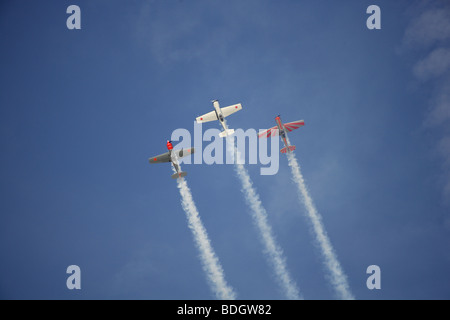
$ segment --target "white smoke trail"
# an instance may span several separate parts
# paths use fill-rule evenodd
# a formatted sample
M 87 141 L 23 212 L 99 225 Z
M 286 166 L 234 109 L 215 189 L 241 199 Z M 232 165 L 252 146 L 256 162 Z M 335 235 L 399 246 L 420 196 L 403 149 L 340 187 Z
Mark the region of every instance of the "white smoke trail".
M 252 184 L 249 174 L 240 160 L 241 159 L 241 155 L 239 151 L 235 146 L 233 138 L 227 136 L 227 148 L 228 152 L 232 152 L 236 155 L 235 164 L 236 164 L 235 168 L 238 176 L 242 184 L 242 191 L 244 194 L 248 205 L 250 206 L 253 220 L 260 233 L 261 237 L 269 262 L 272 266 L 275 272 L 275 274 L 287 298 L 293 300 L 298 300 L 303 299 L 300 294 L 294 281 L 291 277 L 287 269 L 286 262 L 281 249 L 276 242 L 270 225 L 267 218 L 267 213 L 263 206 L 255 189 Z
M 324 260 L 324 263 L 330 274 L 330 281 L 338 296 L 342 299 L 349 300 L 353 300 L 354 297 L 350 291 L 346 276 L 343 271 L 328 237 L 323 224 L 321 216 L 316 209 L 307 189 L 305 182 L 300 170 L 300 167 L 293 152 L 287 154 L 289 166 L 292 168 L 293 180 L 297 185 L 299 193 L 307 210 L 307 216 L 311 223 L 317 242 L 321 249 Z
M 183 178 L 177 179 L 177 184 L 182 200 L 182 206 L 186 214 L 188 221 L 188 225 L 191 230 L 197 247 L 200 253 L 200 258 L 204 272 L 205 272 L 211 288 L 217 298 L 221 300 L 236 300 L 236 295 L 232 288 L 226 282 L 223 269 L 212 247 L 206 230 L 201 220 L 197 209 L 190 190 L 185 179 Z

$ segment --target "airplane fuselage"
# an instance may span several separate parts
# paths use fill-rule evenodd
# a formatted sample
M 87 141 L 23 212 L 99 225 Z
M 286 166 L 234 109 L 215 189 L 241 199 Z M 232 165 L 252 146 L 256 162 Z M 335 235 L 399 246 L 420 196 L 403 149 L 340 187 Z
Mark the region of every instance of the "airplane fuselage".
M 167 140 L 167 141 L 166 145 L 169 153 L 171 163 L 172 161 L 173 163 L 172 154 L 173 146 L 171 141 Z
M 173 146 L 171 142 L 171 141 L 168 140 L 166 145 L 169 153 L 170 159 L 170 161 L 174 167 L 178 175 L 180 176 L 180 171 L 177 159 L 175 158 L 177 157 L 172 156 Z
M 224 117 L 221 110 L 218 100 L 214 100 L 213 102 L 213 106 L 215 110 L 217 118 L 220 122 L 225 130 L 227 129 L 225 125 L 224 118 Z
M 278 128 L 280 137 L 281 137 L 286 147 L 290 146 L 289 145 L 287 141 L 286 134 L 283 124 L 282 124 L 280 116 L 278 116 L 275 118 Z

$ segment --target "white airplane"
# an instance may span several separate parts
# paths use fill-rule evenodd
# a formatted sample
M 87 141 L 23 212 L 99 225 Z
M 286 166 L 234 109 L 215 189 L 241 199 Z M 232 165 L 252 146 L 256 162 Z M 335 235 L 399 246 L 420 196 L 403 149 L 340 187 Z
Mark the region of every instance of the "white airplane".
M 196 123 L 200 123 L 218 120 L 220 121 L 224 129 L 225 130 L 218 135 L 221 137 L 225 137 L 234 133 L 234 129 L 228 129 L 225 122 L 224 118 L 242 109 L 242 105 L 240 103 L 222 108 L 220 108 L 218 100 L 213 100 L 213 105 L 215 110 L 203 115 L 196 118 Z

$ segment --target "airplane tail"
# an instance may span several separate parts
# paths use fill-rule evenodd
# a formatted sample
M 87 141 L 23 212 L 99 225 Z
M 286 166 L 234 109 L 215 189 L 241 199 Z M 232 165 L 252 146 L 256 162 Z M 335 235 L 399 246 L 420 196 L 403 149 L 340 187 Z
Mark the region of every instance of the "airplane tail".
M 173 180 L 174 179 L 177 179 L 183 177 L 185 177 L 187 174 L 187 172 L 179 172 L 175 173 L 171 176 Z
M 218 135 L 223 138 L 227 136 L 227 135 L 231 135 L 234 134 L 234 129 L 228 129 L 225 131 L 223 131 Z
M 293 145 L 289 146 L 287 148 L 285 147 L 280 150 L 282 154 L 283 153 L 292 152 L 297 148 Z

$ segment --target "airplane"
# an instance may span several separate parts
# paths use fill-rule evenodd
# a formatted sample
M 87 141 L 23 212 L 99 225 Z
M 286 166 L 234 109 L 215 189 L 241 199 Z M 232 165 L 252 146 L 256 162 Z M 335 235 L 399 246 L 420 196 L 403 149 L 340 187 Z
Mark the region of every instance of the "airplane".
M 275 136 L 279 134 L 282 138 L 285 145 L 286 146 L 279 151 L 282 153 L 292 152 L 296 149 L 294 145 L 290 145 L 286 135 L 286 130 L 290 132 L 304 125 L 304 120 L 300 120 L 284 124 L 281 121 L 280 114 L 275 119 L 277 126 L 271 128 L 259 133 L 258 136 L 260 138 L 267 138 L 271 136 Z
M 212 121 L 219 120 L 225 130 L 218 135 L 221 137 L 225 137 L 234 133 L 234 129 L 228 129 L 225 122 L 224 118 L 242 109 L 242 105 L 240 103 L 222 108 L 220 108 L 218 100 L 213 100 L 213 106 L 215 110 L 203 115 L 196 118 L 196 123 L 200 123 Z
M 173 150 L 172 140 L 167 140 L 167 146 L 168 152 L 154 157 L 149 158 L 149 163 L 156 163 L 171 162 L 174 167 L 176 171 L 171 177 L 175 179 L 183 177 L 187 175 L 187 172 L 183 172 L 181 171 L 178 163 L 178 159 L 189 155 L 195 152 L 194 148 L 185 149 L 177 150 Z

